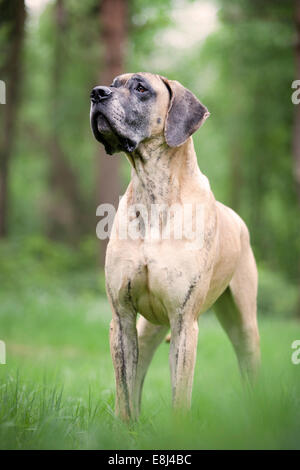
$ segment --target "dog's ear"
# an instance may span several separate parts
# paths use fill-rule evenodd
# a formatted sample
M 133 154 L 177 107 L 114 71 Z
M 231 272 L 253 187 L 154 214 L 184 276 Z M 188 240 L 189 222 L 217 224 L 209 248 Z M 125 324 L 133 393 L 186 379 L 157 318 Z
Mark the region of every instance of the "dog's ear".
M 204 122 L 208 118 L 210 114 L 205 106 L 196 98 L 194 94 L 184 87 L 177 81 L 169 80 L 164 77 L 161 77 L 168 89 L 170 94 L 170 102 L 165 124 L 165 129 L 164 131 L 167 144 L 171 147 L 177 147 L 183 144 Z

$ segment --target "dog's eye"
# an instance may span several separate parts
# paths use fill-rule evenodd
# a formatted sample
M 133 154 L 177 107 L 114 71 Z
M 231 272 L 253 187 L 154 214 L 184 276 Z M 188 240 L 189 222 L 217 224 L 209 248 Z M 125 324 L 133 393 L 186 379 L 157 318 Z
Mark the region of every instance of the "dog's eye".
M 143 93 L 147 91 L 147 89 L 143 87 L 143 86 L 139 84 L 136 88 L 137 91 L 141 93 Z

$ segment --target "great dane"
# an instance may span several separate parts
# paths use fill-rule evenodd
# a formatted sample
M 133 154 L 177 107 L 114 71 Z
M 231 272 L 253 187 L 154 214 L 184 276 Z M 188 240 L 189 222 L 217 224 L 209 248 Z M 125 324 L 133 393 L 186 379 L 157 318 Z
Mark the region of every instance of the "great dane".
M 178 82 L 150 73 L 118 75 L 110 86 L 96 86 L 91 93 L 91 126 L 94 135 L 110 155 L 121 151 L 125 153 L 132 167 L 131 180 L 125 194 L 120 201 L 107 250 L 105 268 L 107 293 L 112 310 L 112 320 L 110 330 L 110 345 L 116 380 L 116 414 L 126 421 L 137 419 L 140 410 L 141 392 L 146 372 L 155 351 L 170 328 L 171 334 L 169 359 L 171 374 L 173 405 L 177 410 L 190 408 L 197 345 L 199 316 L 213 306 L 219 320 L 231 340 L 243 375 L 250 378 L 255 376 L 260 360 L 259 337 L 256 312 L 257 284 L 257 270 L 246 225 L 234 211 L 214 199 L 208 180 L 199 169 L 191 135 L 202 125 L 209 115 L 207 108 L 188 90 Z M 195 232 L 200 239 L 192 242 L 189 235 L 178 236 L 178 220 L 168 209 L 175 205 L 195 229 L 198 206 L 202 215 L 201 233 Z M 124 236 L 124 220 L 128 225 L 136 223 L 135 236 Z M 164 207 L 157 217 L 147 217 L 154 207 Z M 156 229 L 156 236 L 148 236 L 152 229 Z

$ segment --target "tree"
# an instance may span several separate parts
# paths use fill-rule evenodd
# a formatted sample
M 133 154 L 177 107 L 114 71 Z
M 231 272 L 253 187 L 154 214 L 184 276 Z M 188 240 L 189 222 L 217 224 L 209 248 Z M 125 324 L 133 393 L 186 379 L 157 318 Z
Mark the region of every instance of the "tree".
M 76 239 L 80 232 L 84 218 L 84 211 L 80 210 L 82 206 L 81 197 L 78 182 L 62 146 L 60 133 L 61 133 L 62 122 L 61 115 L 64 104 L 62 93 L 62 84 L 64 77 L 64 68 L 66 60 L 64 52 L 65 48 L 66 34 L 68 15 L 64 0 L 56 0 L 53 13 L 55 30 L 53 41 L 54 46 L 52 84 L 52 105 L 51 134 L 46 146 L 50 162 L 50 175 L 49 182 L 52 192 L 52 203 L 49 207 L 49 222 L 48 232 L 51 237 L 55 238 L 59 238 L 65 233 L 70 240 Z
M 120 74 L 124 71 L 124 64 L 126 44 L 128 39 L 128 26 L 129 4 L 128 0 L 102 0 L 100 3 L 101 42 L 103 55 L 101 69 L 99 75 L 99 83 L 109 85 L 114 77 Z M 101 145 L 98 150 L 97 157 L 98 162 L 96 198 L 97 196 L 97 205 L 103 203 L 112 203 L 117 208 L 121 188 L 120 177 L 120 160 L 118 156 L 108 157 Z M 104 265 L 105 251 L 106 250 L 107 240 L 101 242 L 101 264 Z
M 300 104 L 297 104 L 295 111 L 294 123 L 293 136 L 293 142 L 294 172 L 294 176 L 296 184 L 296 189 L 299 207 L 300 207 Z M 296 0 L 295 11 L 296 38 L 295 52 L 296 72 L 296 77 L 299 81 L 300 77 L 300 0 Z M 298 305 L 298 317 L 300 317 L 300 298 L 299 296 Z M 300 270 L 300 259 L 299 261 L 299 272 Z
M 0 79 L 4 80 L 6 87 L 6 105 L 1 105 L 0 126 L 1 131 L 0 140 L 0 237 L 6 237 L 8 230 L 8 226 L 7 222 L 9 198 L 9 186 L 8 188 L 10 160 L 12 155 L 15 140 L 17 111 L 19 106 L 20 96 L 21 74 L 21 55 L 24 39 L 24 32 L 25 18 L 26 14 L 24 0 L 0 0 L 0 9 L 1 13 L 0 20 L 0 35 L 1 46 Z
M 295 109 L 293 141 L 294 168 L 294 175 L 296 183 L 297 193 L 299 205 L 300 205 L 300 105 L 297 105 Z M 299 81 L 300 77 L 300 0 L 297 0 L 296 3 L 295 14 L 296 36 L 295 54 L 296 70 L 296 77 Z

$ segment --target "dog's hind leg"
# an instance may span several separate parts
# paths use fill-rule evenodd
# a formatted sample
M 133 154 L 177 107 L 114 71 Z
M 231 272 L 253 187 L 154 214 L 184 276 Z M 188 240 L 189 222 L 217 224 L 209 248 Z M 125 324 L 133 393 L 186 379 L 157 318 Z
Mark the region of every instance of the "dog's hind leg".
M 147 371 L 155 351 L 164 338 L 168 329 L 168 326 L 155 325 L 151 323 L 143 317 L 141 316 L 137 322 L 138 340 L 139 355 L 138 362 L 136 384 L 135 389 L 138 412 L 140 411 L 142 390 L 145 377 Z
M 252 381 L 256 377 L 260 361 L 259 333 L 257 322 L 257 272 L 255 260 L 250 245 L 245 244 L 235 273 L 228 287 L 215 304 L 213 308 L 221 324 L 228 335 L 234 347 L 242 374 Z

